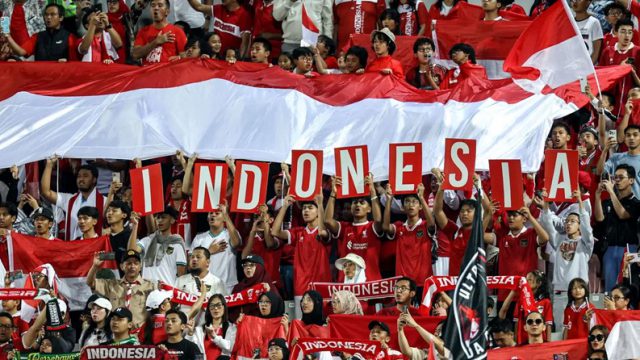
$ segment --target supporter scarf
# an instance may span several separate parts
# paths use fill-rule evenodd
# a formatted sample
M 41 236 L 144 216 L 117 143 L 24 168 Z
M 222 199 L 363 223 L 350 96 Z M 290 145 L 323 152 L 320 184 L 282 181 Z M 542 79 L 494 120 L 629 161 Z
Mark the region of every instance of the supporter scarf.
M 0 300 L 16 300 L 33 299 L 38 293 L 38 289 L 28 288 L 0 288 Z
M 314 290 L 320 293 L 325 300 L 330 300 L 334 292 L 342 290 L 347 290 L 355 294 L 358 300 L 365 300 L 385 298 L 394 297 L 395 293 L 394 287 L 396 282 L 401 276 L 396 277 L 372 281 L 356 284 L 332 283 L 318 282 L 310 284 L 310 289 Z
M 43 353 L 24 353 L 20 352 L 13 358 L 16 360 L 29 360 L 33 359 L 52 360 L 76 360 L 80 359 L 80 353 L 51 354 Z
M 513 290 L 520 289 L 520 302 L 527 313 L 531 311 L 537 311 L 535 304 L 534 297 L 531 289 L 525 278 L 521 276 L 487 276 L 487 284 L 489 288 Z M 456 276 L 433 276 L 426 279 L 424 286 L 425 291 L 420 309 L 421 313 L 425 315 L 429 315 L 431 308 L 431 303 L 435 294 L 439 292 L 454 290 L 458 279 Z
M 83 350 L 80 357 L 81 360 L 92 360 L 133 359 L 162 360 L 167 358 L 167 353 L 164 351 L 154 346 L 144 345 L 130 345 L 108 346 L 101 345 L 103 346 L 91 346 L 84 349 Z
M 365 359 L 377 359 L 382 351 L 380 341 L 362 340 L 356 340 L 333 338 L 324 339 L 300 338 L 292 350 L 291 359 L 298 359 L 301 355 L 305 356 L 309 354 L 325 351 L 338 352 L 344 352 L 352 355 L 358 353 Z
M 285 338 L 285 331 L 280 317 L 268 319 L 251 316 L 244 316 L 237 326 L 236 339 L 232 353 L 232 359 L 235 355 L 238 359 L 245 358 L 261 358 L 263 359 L 268 357 L 268 343 L 271 339 L 278 338 Z M 259 352 L 259 357 L 254 355 Z
M 259 284 L 243 290 L 242 291 L 225 296 L 225 300 L 227 304 L 227 307 L 235 307 L 252 303 L 256 303 L 261 295 L 267 292 L 263 284 Z M 160 287 L 163 290 L 168 290 L 173 291 L 173 295 L 171 302 L 183 305 L 191 306 L 198 300 L 198 295 L 182 291 L 167 284 L 161 282 Z M 207 301 L 204 302 L 203 307 L 204 309 L 207 305 Z
M 316 325 L 315 324 L 307 325 L 302 321 L 298 319 L 291 321 L 288 336 L 288 343 L 291 344 L 293 339 L 300 338 L 330 338 L 330 331 L 328 326 Z
M 169 236 L 162 235 L 160 231 L 156 231 L 154 234 L 150 235 L 151 239 L 148 249 L 145 249 L 145 253 L 144 262 L 145 267 L 151 267 L 158 266 L 161 262 L 165 255 L 167 248 L 172 245 L 184 243 L 181 237 L 176 235 L 167 235 Z

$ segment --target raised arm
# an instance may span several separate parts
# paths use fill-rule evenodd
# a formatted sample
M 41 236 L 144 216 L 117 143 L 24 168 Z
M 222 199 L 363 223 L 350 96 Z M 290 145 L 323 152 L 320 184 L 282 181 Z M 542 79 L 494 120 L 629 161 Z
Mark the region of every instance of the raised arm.
M 428 227 L 434 226 L 436 225 L 434 219 L 433 215 L 424 197 L 424 193 L 425 189 L 424 184 L 420 183 L 417 187 L 417 195 L 423 210 L 423 212 L 425 216 L 425 220 L 427 224 Z
M 138 252 L 142 252 L 142 248 L 137 244 L 137 235 L 140 216 L 135 212 L 131 212 L 130 220 L 129 220 L 131 224 L 131 233 L 128 242 L 128 247 L 127 245 L 128 250 L 134 250 Z
M 36 318 L 34 322 L 27 331 L 22 337 L 23 346 L 27 349 L 31 348 L 34 344 L 36 339 L 42 328 L 46 323 L 47 319 L 46 312 L 47 314 L 46 307 Z
M 444 207 L 444 191 L 442 187 L 443 176 L 439 169 L 434 168 L 432 171 L 434 177 L 435 175 L 438 186 L 438 190 L 435 197 L 433 213 L 435 223 L 439 229 L 443 229 L 448 224 L 448 219 L 443 209 Z
M 51 190 L 51 177 L 54 163 L 58 160 L 58 156 L 53 156 L 55 157 L 48 158 L 42 173 L 41 182 L 41 194 L 46 200 L 55 205 L 57 201 L 58 195 L 55 191 Z
M 624 115 L 622 119 L 616 128 L 617 140 L 618 143 L 623 143 L 625 139 L 624 131 L 628 125 L 631 116 L 633 111 L 633 106 L 632 99 L 628 99 L 625 105 L 625 111 Z
M 318 233 L 321 239 L 325 242 L 329 242 L 331 238 L 330 233 L 326 230 L 325 225 L 324 218 L 323 195 L 321 190 L 314 198 L 318 211 Z
M 92 266 L 89 271 L 87 277 L 86 283 L 92 290 L 95 289 L 95 284 L 96 276 L 97 272 L 101 269 L 102 265 L 105 262 L 102 260 L 100 260 L 100 252 L 96 252 L 94 255 Z
M 379 199 L 376 192 L 375 185 L 373 179 L 373 174 L 370 173 L 365 179 L 365 183 L 369 188 L 370 196 L 372 211 L 372 215 L 374 224 L 374 228 L 377 233 L 382 233 L 382 218 L 381 207 Z
M 537 235 L 538 239 L 538 245 L 543 246 L 549 241 L 549 234 L 545 230 L 543 226 L 536 220 L 534 216 L 532 216 L 530 211 L 528 207 L 523 207 L 518 211 L 524 214 L 526 219 L 530 222 L 534 229 Z
M 193 169 L 195 162 L 197 158 L 197 154 L 194 153 L 188 160 L 185 164 L 184 169 L 184 175 L 182 185 L 182 190 L 183 194 L 187 195 L 191 195 L 192 191 L 192 187 Z
M 190 6 L 195 10 L 202 13 L 206 16 L 211 16 L 213 13 L 213 5 L 202 4 L 202 3 L 196 0 L 188 0 Z
M 386 205 L 384 209 L 382 226 L 382 230 L 391 238 L 393 238 L 395 234 L 395 229 L 392 225 L 390 220 L 391 218 L 391 205 L 393 201 L 393 196 L 390 184 L 387 184 L 384 195 L 386 199 Z
M 288 209 L 294 202 L 293 196 L 287 195 L 284 199 L 281 207 L 271 227 L 271 234 L 276 237 L 283 240 L 289 238 L 289 234 L 288 230 L 283 230 L 282 227 L 283 221 Z
M 596 190 L 595 197 L 594 206 L 595 204 L 594 211 L 594 218 L 597 222 L 601 222 L 605 220 L 602 204 L 602 192 L 605 190 L 604 185 L 601 181 Z
M 618 217 L 623 220 L 629 219 L 630 215 L 621 203 L 614 189 L 613 181 L 608 180 L 604 180 L 603 183 L 606 189 L 610 196 L 611 202 L 612 200 L 613 207 Z
M 600 157 L 597 164 L 596 173 L 599 177 L 603 174 L 607 158 L 609 156 L 609 152 L 614 145 L 617 145 L 617 140 L 613 138 L 607 138 Z
M 332 189 L 327 204 L 325 211 L 325 224 L 328 231 L 333 235 L 337 235 L 339 230 L 339 224 L 334 218 L 335 201 L 336 197 L 337 190 L 337 186 L 341 186 L 342 182 L 340 177 L 332 177 Z
M 223 215 L 223 218 L 225 225 L 230 237 L 230 244 L 233 249 L 237 248 L 241 245 L 242 241 L 240 237 L 239 233 L 236 228 L 228 213 L 227 205 L 223 204 L 219 204 L 219 208 Z

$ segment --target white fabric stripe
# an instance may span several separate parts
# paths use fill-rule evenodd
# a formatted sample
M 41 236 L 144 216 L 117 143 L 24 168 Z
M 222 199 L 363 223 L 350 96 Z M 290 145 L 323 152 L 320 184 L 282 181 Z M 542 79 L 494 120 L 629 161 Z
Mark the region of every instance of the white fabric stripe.
M 94 96 L 50 97 L 21 92 L 0 103 L 0 118 L 19 120 L 0 122 L 0 149 L 6 156 L 0 157 L 0 168 L 47 158 L 53 154 L 81 158 L 151 158 L 172 154 L 179 148 L 187 154 L 198 153 L 200 158 L 221 159 L 228 155 L 237 158 L 278 162 L 289 159 L 291 149 L 324 149 L 324 174 L 335 174 L 333 147 L 367 144 L 369 149 L 370 168 L 378 180 L 386 178 L 388 173 L 388 143 L 419 142 L 424 143 L 423 168 L 425 172 L 444 163 L 444 138 L 477 139 L 477 168 L 487 170 L 489 159 L 521 159 L 523 172 L 537 171 L 542 159 L 544 143 L 553 120 L 577 109 L 554 95 L 534 94 L 514 105 L 490 99 L 473 103 L 412 103 L 386 99 L 367 99 L 344 106 L 332 106 L 313 99 L 295 90 L 259 88 L 239 85 L 219 78 L 172 88 L 136 90 L 118 94 Z

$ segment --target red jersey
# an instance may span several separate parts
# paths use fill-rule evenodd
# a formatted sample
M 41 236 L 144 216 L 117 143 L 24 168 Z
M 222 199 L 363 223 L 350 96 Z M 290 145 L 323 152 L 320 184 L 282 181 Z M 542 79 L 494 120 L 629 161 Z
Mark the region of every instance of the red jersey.
M 455 276 L 459 275 L 462 262 L 471 233 L 471 228 L 466 229 L 458 226 L 453 221 L 449 220 L 446 226 L 440 231 L 450 239 L 450 251 L 449 276 Z
M 404 78 L 404 71 L 402 65 L 398 60 L 394 59 L 389 55 L 385 56 L 377 57 L 370 63 L 366 66 L 366 72 L 375 72 L 379 73 L 382 69 L 391 69 L 393 74 L 399 78 Z
M 383 308 L 375 314 L 377 315 L 382 316 L 392 316 L 396 317 L 400 316 L 401 312 L 397 307 L 395 304 L 394 306 L 390 307 Z M 408 309 L 409 313 L 413 316 L 421 316 L 419 309 L 409 305 Z
M 334 25 L 337 29 L 337 48 L 346 50 L 349 43 L 349 38 L 351 34 L 368 34 L 375 30 L 379 16 L 386 8 L 385 0 L 335 0 L 333 12 L 334 18 Z
M 190 245 L 193 238 L 192 235 L 192 231 L 194 219 L 191 212 L 191 199 L 183 199 L 179 207 L 180 208 L 176 207 L 174 201 L 170 200 L 168 205 L 174 208 L 178 212 L 178 217 L 174 223 L 171 227 L 171 234 L 179 234 L 184 240 L 185 244 Z
M 243 6 L 239 6 L 236 10 L 230 11 L 223 5 L 219 4 L 213 6 L 212 11 L 214 32 L 219 35 L 222 43 L 221 53 L 224 55 L 227 49 L 240 49 L 242 42 L 242 34 L 246 32 L 251 32 L 253 20 L 251 15 Z
M 409 5 L 400 5 L 397 9 L 400 15 L 400 35 L 413 36 L 417 35 L 420 28 L 421 23 L 418 19 L 418 14 L 416 9 L 412 9 Z
M 136 46 L 143 46 L 153 41 L 160 32 L 165 33 L 172 32 L 175 36 L 175 42 L 167 42 L 151 50 L 143 59 L 143 65 L 147 65 L 157 63 L 168 62 L 170 58 L 174 57 L 185 51 L 185 48 L 187 40 L 186 36 L 182 29 L 169 23 L 161 29 L 158 29 L 152 24 L 141 29 L 136 37 L 134 44 Z
M 468 61 L 458 66 L 460 67 L 458 68 L 449 69 L 446 73 L 442 81 L 439 85 L 440 89 L 450 89 L 454 87 L 459 83 L 469 78 L 475 77 L 483 79 L 487 79 L 486 69 L 482 65 L 473 64 L 469 61 Z
M 295 227 L 287 231 L 289 234 L 289 243 L 295 247 L 294 260 L 294 296 L 302 296 L 307 289 L 310 282 L 331 282 L 331 274 L 328 254 L 318 234 L 318 228 L 310 229 L 307 227 Z
M 280 272 L 279 268 L 281 257 L 282 249 L 280 245 L 280 239 L 273 237 L 273 241 L 277 244 L 274 248 L 268 248 L 264 238 L 256 234 L 253 242 L 252 253 L 261 256 L 264 261 L 264 266 L 266 271 L 271 277 L 272 281 L 280 282 Z
M 362 257 L 365 261 L 366 266 L 365 273 L 367 281 L 378 280 L 382 278 L 379 267 L 379 263 L 382 234 L 377 233 L 374 226 L 374 222 L 370 221 L 360 223 L 339 222 L 339 228 L 337 236 L 335 236 L 338 240 L 338 258 L 344 257 L 349 253 L 353 253 Z M 339 272 L 339 282 L 344 281 L 344 272 Z
M 432 240 L 428 233 L 427 222 L 420 219 L 413 227 L 409 227 L 407 222 L 402 222 L 398 221 L 394 223 L 395 233 L 392 239 L 396 239 L 396 263 L 395 274 L 409 277 L 419 284 L 423 284 L 426 279 L 432 275 L 432 254 L 431 256 Z
M 583 318 L 585 314 L 588 309 L 594 309 L 593 305 L 585 301 L 582 305 L 577 308 L 572 304 L 564 309 L 564 320 L 563 324 L 565 329 L 567 329 L 567 339 L 577 339 L 586 338 L 589 334 L 589 324 L 585 322 Z
M 507 227 L 497 233 L 497 245 L 500 251 L 500 259 L 510 259 L 507 261 L 499 261 L 498 271 L 498 275 L 507 276 L 515 275 L 516 276 L 525 276 L 529 272 L 537 269 L 538 263 L 538 259 L 537 250 L 538 246 L 537 239 L 537 234 L 533 228 L 523 228 L 519 233 L 514 235 L 510 232 Z M 499 296 L 499 302 L 505 298 Z M 504 290 L 498 293 L 504 293 L 509 291 Z
M 628 58 L 633 58 L 637 60 L 633 65 L 636 71 L 640 70 L 637 63 L 640 55 L 640 46 L 634 46 L 624 52 L 617 50 L 617 43 L 612 46 L 604 48 L 600 56 L 599 65 L 603 66 L 614 65 L 619 65 Z M 616 101 L 615 108 L 613 112 L 615 114 L 620 110 L 624 111 L 623 107 L 626 101 L 627 101 L 628 91 L 635 86 L 632 75 L 629 74 L 622 79 L 618 81 L 613 90 Z
M 276 34 L 283 34 L 281 22 L 276 21 L 273 17 L 273 1 L 254 0 L 251 5 L 253 10 L 253 30 L 252 34 L 254 38 L 261 36 L 265 33 Z M 281 52 L 282 40 L 269 39 L 272 46 L 272 50 L 270 54 L 270 59 L 277 59 Z
M 608 32 L 610 33 L 604 34 L 604 36 L 602 46 L 603 49 L 609 47 L 613 46 L 617 43 L 618 39 L 612 32 Z M 632 42 L 636 45 L 640 45 L 640 36 L 637 30 L 633 30 Z
M 446 9 L 443 2 L 443 8 L 442 10 L 437 8 L 436 3 L 432 4 L 429 9 L 428 15 L 431 20 L 433 20 L 446 19 L 450 17 L 456 12 L 459 7 L 459 5 L 458 4 L 463 1 L 460 1 L 454 6 L 445 14 Z
M 518 344 L 526 343 L 528 340 L 528 335 L 524 329 L 525 321 L 527 314 L 523 306 L 519 302 L 516 307 L 516 312 L 513 319 L 517 321 L 516 338 Z M 549 298 L 544 298 L 534 302 L 537 309 L 541 314 L 545 322 L 545 325 L 553 325 L 553 310 L 551 302 Z M 546 340 L 546 332 L 545 334 L 545 342 Z
M 152 316 L 153 326 L 151 340 L 154 345 L 157 345 L 166 341 L 168 337 L 165 331 L 165 322 L 166 318 L 165 314 L 156 314 Z M 144 344 L 145 340 L 145 333 L 146 323 L 140 329 L 140 330 L 137 334 L 138 339 L 141 344 Z

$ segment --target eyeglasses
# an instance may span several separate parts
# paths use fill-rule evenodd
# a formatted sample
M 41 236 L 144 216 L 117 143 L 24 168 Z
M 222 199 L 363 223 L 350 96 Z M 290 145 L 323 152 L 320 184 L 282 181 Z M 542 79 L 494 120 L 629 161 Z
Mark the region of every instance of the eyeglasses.
M 543 323 L 543 320 L 539 318 L 537 319 L 529 319 L 526 321 L 527 325 L 531 326 L 535 324 L 535 325 L 539 325 Z
M 409 291 L 410 289 L 409 287 L 405 286 L 396 286 L 395 285 L 394 290 L 400 292 Z
M 620 181 L 625 179 L 629 177 L 623 176 L 615 176 L 612 178 L 616 181 Z
M 212 303 L 210 306 L 210 308 L 214 309 L 218 309 L 223 308 L 223 304 L 221 303 Z
M 626 298 L 623 296 L 612 296 L 612 299 L 615 301 L 623 300 Z
M 589 342 L 593 342 L 596 341 L 600 342 L 604 340 L 604 335 L 600 334 L 596 335 L 589 335 L 588 340 Z
M 13 328 L 13 325 L 7 324 L 0 324 L 0 329 L 9 329 Z
M 261 305 L 270 305 L 271 303 L 271 301 L 258 301 L 258 304 Z

